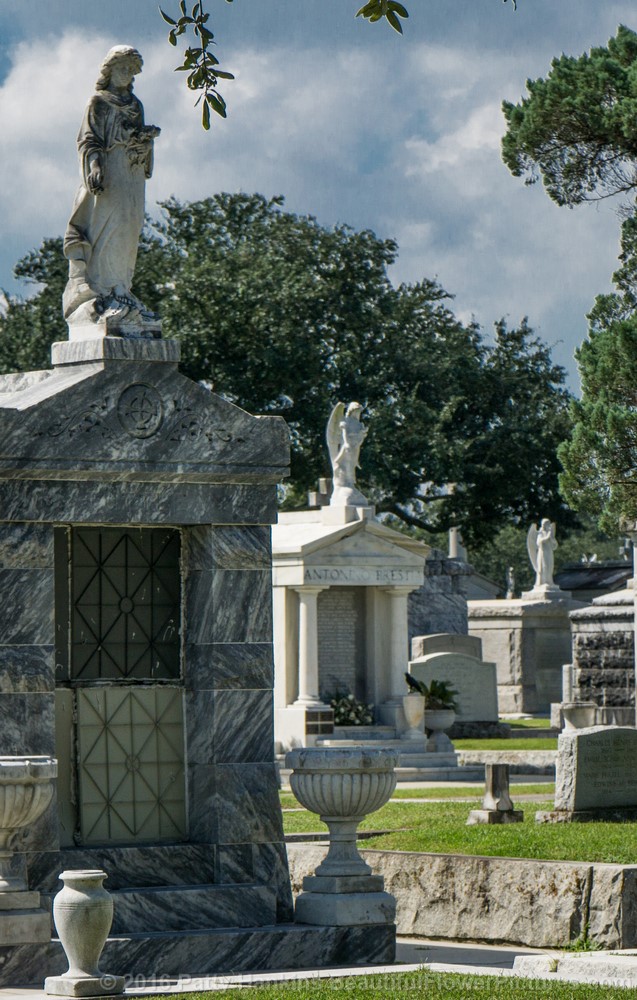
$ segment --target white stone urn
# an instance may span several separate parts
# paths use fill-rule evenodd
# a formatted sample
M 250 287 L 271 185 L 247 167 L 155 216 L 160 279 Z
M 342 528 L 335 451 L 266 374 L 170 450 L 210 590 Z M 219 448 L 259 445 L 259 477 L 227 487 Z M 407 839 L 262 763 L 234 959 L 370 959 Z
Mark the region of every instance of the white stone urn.
M 290 786 L 298 801 L 311 812 L 317 813 L 329 829 L 330 844 L 328 854 L 316 870 L 316 876 L 336 876 L 369 875 L 372 871 L 359 854 L 356 844 L 356 832 L 359 824 L 366 815 L 379 809 L 388 801 L 396 785 L 395 768 L 398 762 L 398 754 L 393 750 L 353 747 L 349 748 L 299 748 L 286 753 L 286 766 L 292 769 Z
M 102 884 L 107 875 L 103 870 L 68 870 L 59 875 L 65 887 L 54 897 L 53 908 L 54 923 L 69 963 L 69 970 L 60 977 L 49 977 L 45 982 L 45 991 L 52 994 L 78 996 L 93 996 L 123 992 L 125 978 L 103 974 L 99 969 L 99 959 L 112 924 L 113 914 L 113 899 Z
M 25 879 L 9 875 L 10 862 L 13 854 L 12 843 L 17 833 L 35 822 L 44 812 L 52 800 L 57 769 L 57 762 L 53 757 L 35 755 L 31 756 L 0 756 L 0 892 L 26 890 Z
M 431 731 L 431 735 L 428 741 L 427 750 L 431 752 L 442 753 L 451 753 L 454 751 L 453 744 L 450 739 L 446 734 L 446 730 L 450 729 L 454 722 L 456 717 L 455 711 L 451 709 L 438 709 L 430 710 L 425 707 L 425 728 Z
M 425 700 L 424 696 L 415 691 L 411 691 L 402 698 L 403 709 L 408 728 L 401 735 L 401 739 L 422 741 L 426 738 L 423 729 L 423 722 L 425 710 Z

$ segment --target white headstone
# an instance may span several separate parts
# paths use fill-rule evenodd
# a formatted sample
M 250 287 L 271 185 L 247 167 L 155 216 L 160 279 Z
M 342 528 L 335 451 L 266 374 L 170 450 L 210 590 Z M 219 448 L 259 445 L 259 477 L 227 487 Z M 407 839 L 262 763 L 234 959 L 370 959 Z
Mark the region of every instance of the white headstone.
M 482 643 L 480 638 L 464 634 L 442 633 L 436 633 L 413 637 L 411 647 L 412 658 L 416 659 L 432 653 L 452 652 L 459 653 L 480 659 L 482 655 Z
M 476 657 L 454 652 L 442 653 L 431 653 L 410 661 L 409 669 L 414 678 L 429 685 L 432 680 L 445 681 L 458 691 L 457 720 L 462 721 L 498 722 L 498 708 L 496 667 L 494 663 L 486 663 Z
M 637 808 L 637 730 L 632 728 L 596 726 L 584 729 L 564 731 L 559 738 L 556 765 L 556 781 L 555 810 L 577 811 L 602 808 Z

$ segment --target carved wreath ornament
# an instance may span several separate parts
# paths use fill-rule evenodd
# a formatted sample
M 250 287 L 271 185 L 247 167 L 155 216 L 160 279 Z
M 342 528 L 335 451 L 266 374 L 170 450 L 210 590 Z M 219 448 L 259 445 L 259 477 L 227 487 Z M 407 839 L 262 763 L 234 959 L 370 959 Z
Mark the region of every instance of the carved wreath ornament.
M 198 411 L 176 399 L 164 401 L 156 387 L 140 382 L 127 386 L 120 394 L 116 402 L 108 394 L 99 400 L 70 411 L 63 412 L 46 430 L 37 432 L 38 436 L 74 438 L 78 436 L 89 435 L 106 439 L 114 439 L 123 431 L 131 437 L 141 439 L 151 438 L 161 430 L 161 439 L 171 442 L 180 442 L 205 437 L 210 445 L 219 447 L 225 444 L 242 444 L 247 440 L 244 436 L 232 434 L 225 426 L 213 424 L 210 415 L 201 416 Z

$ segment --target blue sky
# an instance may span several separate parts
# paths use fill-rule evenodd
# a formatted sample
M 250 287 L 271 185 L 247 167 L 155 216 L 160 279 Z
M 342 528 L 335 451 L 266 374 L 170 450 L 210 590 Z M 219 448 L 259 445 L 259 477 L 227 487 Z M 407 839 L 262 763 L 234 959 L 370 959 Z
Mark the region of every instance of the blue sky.
M 563 51 L 574 55 L 608 40 L 620 22 L 637 29 L 634 0 L 519 0 L 517 13 L 499 0 L 409 0 L 411 16 L 402 39 L 384 25 L 372 26 L 354 19 L 355 0 L 208 0 L 222 66 L 236 73 L 237 80 L 224 86 L 230 117 L 203 134 L 180 75 L 172 73 L 177 60 L 153 0 L 0 0 L 0 288 L 21 291 L 11 274 L 13 263 L 43 238 L 63 232 L 77 182 L 75 135 L 101 59 L 111 44 L 130 43 L 141 49 L 146 64 L 135 88 L 145 105 L 147 121 L 163 126 L 156 148 L 155 175 L 147 188 L 148 209 L 164 197 L 201 198 L 223 189 L 284 195 L 289 210 L 316 215 L 323 224 L 346 223 L 398 239 L 401 254 L 392 274 L 395 281 L 435 278 L 456 298 L 453 307 L 464 320 L 474 316 L 487 332 L 502 315 L 515 325 L 525 315 L 577 383 L 573 351 L 586 335 L 586 315 L 597 293 L 608 290 L 618 251 L 619 222 L 614 205 L 585 206 L 575 211 L 554 207 L 539 187 L 529 188 L 510 176 L 500 159 L 501 100 L 519 100 L 527 78 L 546 75 L 552 57 Z M 174 9 L 178 0 L 165 0 L 165 9 Z

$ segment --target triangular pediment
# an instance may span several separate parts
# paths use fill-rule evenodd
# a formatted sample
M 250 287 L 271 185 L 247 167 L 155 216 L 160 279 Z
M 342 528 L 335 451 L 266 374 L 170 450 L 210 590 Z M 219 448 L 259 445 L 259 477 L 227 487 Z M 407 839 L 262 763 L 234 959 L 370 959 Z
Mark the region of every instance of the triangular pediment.
M 276 417 L 255 417 L 180 373 L 175 364 L 141 360 L 63 365 L 46 372 L 4 377 L 0 382 L 0 469 L 64 474 L 65 470 L 83 470 L 88 477 L 108 474 L 147 477 L 186 477 L 193 482 L 219 478 L 267 478 L 275 482 L 285 476 L 289 459 L 289 437 L 284 420 Z

